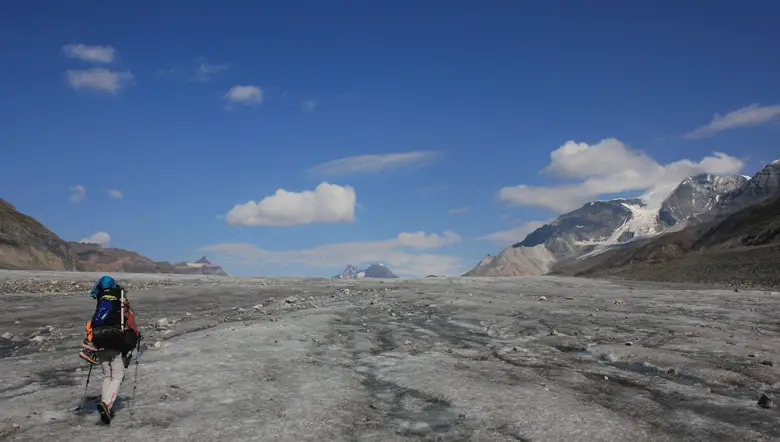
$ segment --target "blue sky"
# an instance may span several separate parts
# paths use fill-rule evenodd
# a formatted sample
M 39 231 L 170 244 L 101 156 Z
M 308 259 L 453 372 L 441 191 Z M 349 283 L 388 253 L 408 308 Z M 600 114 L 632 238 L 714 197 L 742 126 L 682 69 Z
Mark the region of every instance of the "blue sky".
M 777 142 L 780 131 L 780 40 L 775 21 L 780 9 L 776 2 L 666 1 L 629 5 L 624 2 L 467 2 L 463 1 L 291 2 L 109 2 L 7 1 L 0 12 L 0 45 L 5 63 L 0 75 L 0 144 L 3 154 L 0 195 L 68 240 L 81 240 L 104 231 L 111 246 L 135 250 L 156 260 L 194 260 L 204 253 L 235 275 L 332 275 L 349 263 L 385 262 L 400 275 L 460 274 L 486 255 L 522 238 L 533 227 L 591 199 L 617 195 L 646 195 L 655 200 L 688 173 L 752 173 L 780 155 Z

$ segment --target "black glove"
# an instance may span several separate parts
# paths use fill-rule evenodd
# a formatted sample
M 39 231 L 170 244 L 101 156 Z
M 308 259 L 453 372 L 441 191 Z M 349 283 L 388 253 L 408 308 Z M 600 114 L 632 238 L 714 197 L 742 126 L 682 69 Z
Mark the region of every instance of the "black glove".
M 122 361 L 125 369 L 127 369 L 129 367 L 131 359 L 132 359 L 132 351 L 122 355 Z

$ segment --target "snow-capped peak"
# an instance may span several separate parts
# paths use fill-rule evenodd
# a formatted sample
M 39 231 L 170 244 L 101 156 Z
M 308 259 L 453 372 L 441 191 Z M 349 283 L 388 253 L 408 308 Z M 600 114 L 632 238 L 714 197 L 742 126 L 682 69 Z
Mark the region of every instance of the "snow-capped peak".
M 772 165 L 780 165 L 780 159 L 778 159 L 773 161 L 769 164 Z
M 377 264 L 373 264 L 363 269 L 359 269 L 352 265 L 348 265 L 343 272 L 334 276 L 335 279 L 352 279 L 375 278 L 395 278 L 397 277 L 388 267 L 381 263 Z

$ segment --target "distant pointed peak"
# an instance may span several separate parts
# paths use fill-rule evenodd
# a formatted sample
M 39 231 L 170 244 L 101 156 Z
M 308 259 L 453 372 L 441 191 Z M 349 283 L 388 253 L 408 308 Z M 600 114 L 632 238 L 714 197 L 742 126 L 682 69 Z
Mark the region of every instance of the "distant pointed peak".
M 377 264 L 372 264 L 367 267 L 360 269 L 350 264 L 347 265 L 344 271 L 333 277 L 337 279 L 361 279 L 365 277 L 396 277 L 388 267 L 381 263 Z
M 204 264 L 213 264 L 204 256 L 201 257 L 201 258 L 196 261 L 195 262 L 195 263 Z

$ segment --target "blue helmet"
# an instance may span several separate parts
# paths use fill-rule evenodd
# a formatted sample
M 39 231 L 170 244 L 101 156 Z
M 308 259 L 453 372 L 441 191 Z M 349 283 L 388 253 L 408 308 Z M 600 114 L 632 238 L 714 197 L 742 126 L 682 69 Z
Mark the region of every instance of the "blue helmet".
M 108 276 L 102 276 L 95 284 L 90 292 L 90 297 L 93 299 L 97 299 L 100 293 L 104 290 L 115 288 L 122 288 L 122 286 L 115 281 L 112 277 Z

